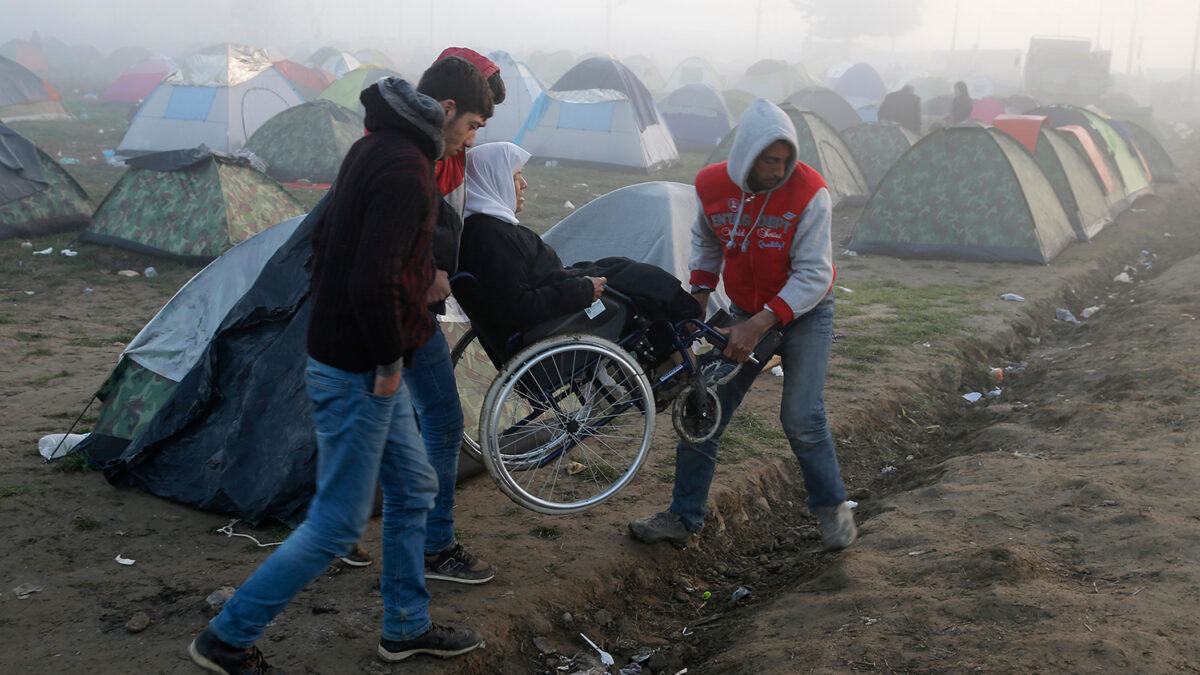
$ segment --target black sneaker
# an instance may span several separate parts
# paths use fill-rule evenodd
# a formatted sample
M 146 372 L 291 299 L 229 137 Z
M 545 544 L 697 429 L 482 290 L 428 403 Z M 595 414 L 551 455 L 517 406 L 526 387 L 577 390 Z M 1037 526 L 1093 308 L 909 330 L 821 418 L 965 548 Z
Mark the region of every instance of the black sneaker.
M 369 566 L 373 563 L 373 559 L 370 553 L 363 549 L 359 544 L 355 544 L 354 548 L 347 554 L 343 556 L 339 556 L 340 560 L 347 565 L 354 567 L 364 567 Z
M 473 629 L 445 627 L 433 624 L 430 629 L 420 636 L 409 640 L 398 641 L 381 638 L 378 648 L 378 653 L 381 659 L 388 662 L 397 662 L 418 654 L 428 654 L 444 658 L 463 654 L 485 645 L 482 637 Z
M 468 584 L 480 584 L 485 583 L 493 579 L 495 575 L 495 570 L 493 566 L 468 552 L 460 543 L 456 542 L 453 546 L 439 553 L 425 555 L 425 578 Z
M 222 642 L 210 630 L 206 629 L 189 644 L 188 653 L 196 664 L 208 671 L 228 675 L 285 675 L 285 672 L 269 665 L 258 648 L 253 646 L 248 649 L 239 649 Z
M 642 543 L 651 544 L 665 541 L 680 549 L 685 548 L 693 533 L 686 528 L 678 515 L 668 510 L 654 515 L 637 519 L 629 523 L 628 528 L 632 536 Z
M 734 378 L 740 371 L 742 364 L 736 362 L 725 357 L 718 350 L 714 349 L 697 357 L 699 368 L 704 375 L 706 384 L 717 386 L 725 384 Z

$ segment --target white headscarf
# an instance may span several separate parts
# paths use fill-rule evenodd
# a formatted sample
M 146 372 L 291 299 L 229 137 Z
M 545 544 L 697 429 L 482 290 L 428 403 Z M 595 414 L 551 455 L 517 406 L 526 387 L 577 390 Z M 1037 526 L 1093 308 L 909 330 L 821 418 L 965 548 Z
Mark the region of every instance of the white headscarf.
M 466 200 L 464 218 L 477 213 L 489 215 L 513 224 L 519 223 L 516 215 L 517 199 L 513 175 L 523 167 L 530 157 L 530 153 L 510 142 L 494 142 L 484 144 L 470 149 L 467 154 L 465 172 Z

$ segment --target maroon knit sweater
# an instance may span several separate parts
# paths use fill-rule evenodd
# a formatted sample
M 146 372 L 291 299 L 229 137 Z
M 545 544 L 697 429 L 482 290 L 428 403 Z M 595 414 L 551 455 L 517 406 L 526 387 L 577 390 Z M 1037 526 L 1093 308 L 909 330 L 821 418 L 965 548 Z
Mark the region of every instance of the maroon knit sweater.
M 422 298 L 433 282 L 432 235 L 440 197 L 433 169 L 435 146 L 430 138 L 392 110 L 373 87 L 362 95 L 369 134 L 354 144 L 343 161 L 328 206 L 313 231 L 312 306 L 307 341 L 309 355 L 320 362 L 349 372 L 365 372 L 410 356 L 430 338 L 435 324 Z

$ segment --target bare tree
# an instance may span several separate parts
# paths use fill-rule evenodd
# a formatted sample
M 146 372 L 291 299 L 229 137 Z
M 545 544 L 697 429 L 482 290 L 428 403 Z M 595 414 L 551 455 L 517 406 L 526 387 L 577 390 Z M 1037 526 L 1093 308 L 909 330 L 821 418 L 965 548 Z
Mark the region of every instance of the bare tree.
M 917 27 L 920 21 L 923 0 L 792 0 L 793 4 L 812 21 L 811 34 L 816 37 L 838 40 L 851 40 L 860 36 L 900 36 Z

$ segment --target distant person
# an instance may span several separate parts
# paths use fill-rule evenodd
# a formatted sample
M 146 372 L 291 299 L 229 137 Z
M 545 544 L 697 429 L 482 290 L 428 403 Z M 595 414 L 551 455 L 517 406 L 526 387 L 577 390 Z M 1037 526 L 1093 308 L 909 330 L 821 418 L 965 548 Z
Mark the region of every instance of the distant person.
M 967 121 L 971 118 L 974 103 L 968 92 L 967 84 L 962 81 L 957 81 L 954 86 L 955 93 L 951 105 L 950 111 L 947 120 L 949 124 L 954 124 Z
M 480 647 L 483 639 L 473 630 L 432 624 L 424 575 L 426 520 L 438 491 L 437 477 L 420 438 L 402 367 L 435 331 L 429 305 L 444 298 L 449 289 L 434 285 L 433 229 L 442 197 L 434 175 L 434 161 L 460 152 L 494 109 L 486 79 L 471 63 L 455 57 L 431 65 L 416 88 L 401 78 L 387 77 L 362 91 L 367 135 L 355 142 L 343 162 L 326 208 L 313 229 L 311 312 L 308 328 L 306 378 L 318 448 L 316 490 L 303 523 L 250 576 L 187 649 L 194 663 L 215 673 L 275 673 L 254 644 L 278 614 L 338 556 L 346 555 L 363 534 L 372 510 L 377 483 L 383 490 L 382 629 L 376 653 L 385 662 L 401 661 L 417 654 L 456 656 Z
M 739 372 L 716 390 L 722 413 L 714 437 L 696 445 L 682 440 L 676 447 L 673 497 L 668 510 L 630 522 L 631 536 L 644 543 L 668 542 L 681 549 L 702 530 L 720 442 L 727 425 L 770 356 L 780 354 L 784 377 L 779 416 L 791 449 L 798 460 L 808 495 L 807 504 L 819 521 L 826 550 L 844 549 L 855 541 L 857 533 L 824 407 L 823 394 L 833 333 L 834 308 L 830 194 L 820 174 L 798 160 L 797 134 L 786 112 L 763 98 L 751 104 L 737 126 L 729 160 L 700 170 L 694 185 L 703 210 L 693 223 L 690 261 L 692 293 L 701 307 L 707 307 L 710 295 L 721 280 L 732 305 L 725 357 L 743 364 Z M 753 352 L 757 363 L 747 362 Z
M 897 123 L 903 127 L 917 134 L 921 134 L 922 124 L 921 99 L 915 92 L 911 85 L 905 85 L 899 90 L 887 94 L 878 108 L 878 119 L 882 121 L 889 121 Z

